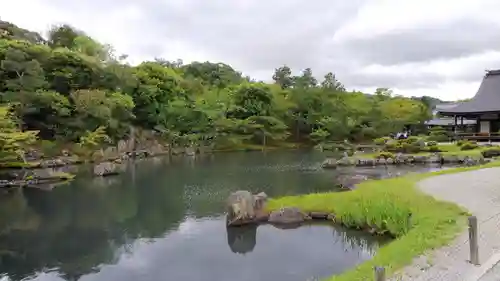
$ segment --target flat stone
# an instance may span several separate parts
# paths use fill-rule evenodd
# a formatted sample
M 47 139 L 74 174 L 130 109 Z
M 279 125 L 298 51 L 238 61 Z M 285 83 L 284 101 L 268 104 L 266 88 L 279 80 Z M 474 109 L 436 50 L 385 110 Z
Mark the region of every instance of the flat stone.
M 310 212 L 309 215 L 312 219 L 326 220 L 329 214 L 326 212 Z

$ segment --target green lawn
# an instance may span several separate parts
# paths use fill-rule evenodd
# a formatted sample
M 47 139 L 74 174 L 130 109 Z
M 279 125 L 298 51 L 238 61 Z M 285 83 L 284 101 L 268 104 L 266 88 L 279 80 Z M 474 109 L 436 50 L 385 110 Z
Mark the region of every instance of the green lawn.
M 361 183 L 356 190 L 340 193 L 335 192 L 286 197 L 270 200 L 268 207 L 270 211 L 286 206 L 300 207 L 303 211 L 317 211 L 335 213 L 337 222 L 350 227 L 360 227 L 371 225 L 378 229 L 385 229 L 398 238 L 381 248 L 372 259 L 340 275 L 326 279 L 332 281 L 338 281 L 373 280 L 373 266 L 384 266 L 389 276 L 400 268 L 411 263 L 412 259 L 422 254 L 427 250 L 442 246 L 450 242 L 466 225 L 467 211 L 451 203 L 438 201 L 417 189 L 415 184 L 421 179 L 432 176 L 496 166 L 500 166 L 500 162 L 492 162 L 485 165 L 472 167 L 464 167 L 423 174 L 413 174 L 398 178 L 379 180 L 372 180 Z M 412 213 L 411 228 L 409 228 L 407 218 L 409 213 Z

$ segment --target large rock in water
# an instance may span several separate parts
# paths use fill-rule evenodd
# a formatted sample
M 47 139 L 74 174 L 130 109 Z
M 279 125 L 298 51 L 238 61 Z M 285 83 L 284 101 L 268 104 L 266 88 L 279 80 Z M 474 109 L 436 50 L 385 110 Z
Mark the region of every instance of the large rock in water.
M 254 195 L 248 191 L 237 191 L 232 193 L 227 200 L 227 216 L 226 218 L 228 227 L 229 226 L 241 225 L 266 220 L 268 216 L 263 212 L 265 203 L 267 199 L 267 195 L 262 192 L 256 195 Z
M 119 174 L 119 171 L 117 165 L 113 163 L 109 162 L 104 162 L 94 166 L 93 172 L 95 176 L 107 176 Z
M 275 224 L 292 224 L 290 225 L 299 224 L 311 218 L 306 214 L 302 212 L 299 208 L 293 207 L 284 207 L 284 208 L 272 212 L 269 216 L 269 222 Z

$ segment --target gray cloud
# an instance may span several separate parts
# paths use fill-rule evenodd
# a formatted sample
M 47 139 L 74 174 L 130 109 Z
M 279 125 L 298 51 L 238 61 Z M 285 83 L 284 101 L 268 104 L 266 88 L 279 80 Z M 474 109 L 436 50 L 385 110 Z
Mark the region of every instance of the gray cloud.
M 354 85 L 358 88 L 383 87 L 396 88 L 422 88 L 422 89 L 435 87 L 446 80 L 446 76 L 427 73 L 423 73 L 417 72 L 409 74 L 400 75 L 396 74 L 374 73 L 366 74 L 353 71 L 345 75 L 345 79 L 341 80 L 348 85 Z
M 139 2 L 131 0 L 98 0 L 80 1 L 44 0 L 48 5 L 81 18 L 79 28 L 90 32 L 101 32 L 107 28 L 107 17 L 109 13 L 118 11 L 128 5 L 135 6 L 145 17 L 138 19 L 131 18 L 120 24 L 127 39 L 127 50 L 134 56 L 154 58 L 162 55 L 167 59 L 177 59 L 168 53 L 169 46 L 179 43 L 207 56 L 206 60 L 220 60 L 247 74 L 259 79 L 270 79 L 274 68 L 287 63 L 296 73 L 309 66 L 320 79 L 327 72 L 332 71 L 349 88 L 392 87 L 403 88 L 430 88 L 450 80 L 449 76 L 416 71 L 410 74 L 393 73 L 367 74 L 359 70 L 370 64 L 389 65 L 413 64 L 420 65 L 438 59 L 450 59 L 467 56 L 491 50 L 500 50 L 500 26 L 479 21 L 460 19 L 434 26 L 421 26 L 368 38 L 350 39 L 331 43 L 337 31 L 345 25 L 347 21 L 353 19 L 364 5 L 374 1 L 364 0 L 343 1 L 339 0 L 317 0 L 313 2 L 300 0 L 279 1 L 237 0 L 232 1 L 220 0 L 203 1 L 195 0 L 146 0 Z M 457 74 L 453 79 L 468 81 L 477 80 L 478 75 L 476 67 Z M 110 34 L 116 30 L 107 30 Z
M 462 57 L 487 51 L 500 50 L 500 25 L 476 21 L 472 21 L 458 20 L 442 26 L 429 26 L 416 29 L 398 31 L 372 38 L 362 38 L 341 43 L 339 47 L 344 55 L 356 57 L 368 64 L 392 65 L 404 63 L 415 62 L 430 61 L 438 59 L 450 59 Z

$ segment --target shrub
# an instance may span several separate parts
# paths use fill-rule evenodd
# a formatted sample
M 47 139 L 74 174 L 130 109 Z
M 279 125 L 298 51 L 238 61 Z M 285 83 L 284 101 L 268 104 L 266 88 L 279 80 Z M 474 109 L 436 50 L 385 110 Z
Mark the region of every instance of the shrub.
M 499 156 L 500 156 L 500 147 L 491 147 L 486 149 L 485 149 L 481 152 L 483 156 L 483 157 L 488 158 Z
M 379 152 L 375 157 L 377 159 L 383 158 L 384 159 L 395 158 L 395 155 L 393 153 L 386 151 L 381 151 L 383 152 Z
M 428 138 L 429 141 L 444 142 L 445 142 L 449 141 L 449 136 L 447 135 L 443 135 L 439 134 L 437 135 L 433 135 L 431 134 Z
M 408 143 L 412 144 L 421 141 L 421 140 L 422 139 L 416 136 L 411 136 L 409 137 L 405 140 L 407 144 Z
M 462 144 L 460 149 L 463 150 L 472 150 L 478 148 L 478 144 L 474 142 L 466 142 Z
M 41 140 L 40 143 L 40 148 L 43 154 L 48 157 L 52 157 L 57 156 L 60 154 L 60 150 L 59 150 L 57 145 L 56 142 L 51 141 L 47 140 Z
M 435 141 L 430 141 L 425 144 L 429 147 L 433 147 L 438 145 L 439 144 Z
M 386 143 L 386 144 L 384 148 L 385 151 L 401 153 L 417 153 L 423 151 L 425 148 L 425 142 L 418 138 L 409 140 L 408 139 L 404 140 L 400 140 Z
M 389 137 L 380 137 L 382 138 L 377 138 L 373 140 L 373 143 L 376 145 L 384 145 L 390 141 L 392 139 Z
M 428 146 L 427 150 L 430 152 L 441 152 L 440 148 L 436 145 L 432 145 L 434 146 Z
M 402 151 L 400 152 L 407 153 L 416 153 L 421 152 L 422 148 L 421 146 L 415 143 L 402 143 L 401 148 L 402 146 Z
M 441 127 L 435 127 L 431 129 L 430 132 L 428 139 L 429 141 L 444 142 L 449 141 L 449 132 L 448 132 Z
M 462 140 L 458 140 L 457 142 L 457 146 L 461 146 L 468 141 L 464 140 L 460 139 Z

